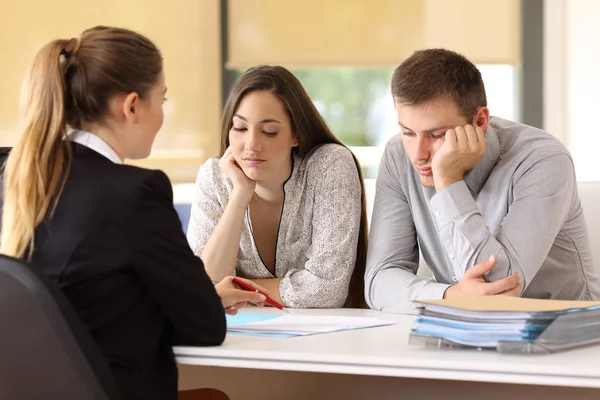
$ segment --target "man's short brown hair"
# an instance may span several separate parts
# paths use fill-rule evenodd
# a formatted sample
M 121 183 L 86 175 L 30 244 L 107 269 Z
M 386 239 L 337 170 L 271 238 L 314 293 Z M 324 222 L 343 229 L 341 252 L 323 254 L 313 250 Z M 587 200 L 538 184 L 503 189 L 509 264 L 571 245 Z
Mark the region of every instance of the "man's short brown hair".
M 487 106 L 486 92 L 480 72 L 475 65 L 462 55 L 446 49 L 428 49 L 414 52 L 411 56 L 395 69 L 391 81 L 392 93 L 395 102 L 413 106 L 421 105 L 437 99 L 446 97 L 454 101 L 462 115 L 468 119 L 472 118 L 478 107 Z

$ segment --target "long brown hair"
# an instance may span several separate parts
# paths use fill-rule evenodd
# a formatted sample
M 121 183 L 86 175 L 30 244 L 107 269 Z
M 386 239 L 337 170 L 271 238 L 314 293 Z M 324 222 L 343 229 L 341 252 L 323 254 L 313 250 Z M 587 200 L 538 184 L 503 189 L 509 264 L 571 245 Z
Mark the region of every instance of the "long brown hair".
M 300 144 L 292 149 L 298 156 L 303 157 L 310 153 L 314 148 L 323 144 L 332 143 L 346 147 L 331 131 L 297 78 L 288 70 L 280 66 L 271 66 L 261 65 L 249 69 L 236 81 L 230 92 L 223 112 L 221 128 L 221 157 L 229 146 L 229 133 L 233 124 L 232 119 L 242 99 L 248 94 L 255 91 L 267 91 L 276 96 L 282 103 L 287 112 L 292 130 Z M 366 304 L 364 297 L 364 280 L 368 229 L 367 224 L 366 201 L 363 177 L 359 161 L 353 154 L 361 186 L 361 213 L 356 262 L 349 285 L 349 292 L 344 307 L 365 308 Z
M 134 32 L 124 29 L 98 26 L 83 32 L 78 38 L 53 40 L 42 48 L 36 55 L 31 69 L 22 87 L 21 102 L 23 117 L 21 133 L 6 162 L 4 174 L 2 224 L 0 240 L 0 253 L 19 258 L 30 258 L 34 248 L 35 229 L 53 210 L 65 184 L 72 158 L 70 142 L 65 139 L 68 127 L 82 130 L 89 124 L 101 124 L 108 113 L 109 101 L 115 94 L 136 92 L 143 99 L 157 81 L 162 69 L 162 58 L 156 46 L 148 39 Z

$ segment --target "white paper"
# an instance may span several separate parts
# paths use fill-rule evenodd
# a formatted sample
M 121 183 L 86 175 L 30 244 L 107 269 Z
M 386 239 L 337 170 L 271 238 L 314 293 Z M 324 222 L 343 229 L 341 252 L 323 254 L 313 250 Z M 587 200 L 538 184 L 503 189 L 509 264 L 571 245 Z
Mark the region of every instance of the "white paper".
M 278 334 L 297 335 L 301 336 L 314 334 L 366 328 L 394 324 L 395 321 L 382 320 L 377 318 L 361 317 L 327 316 L 310 316 L 286 314 L 276 318 L 272 318 L 264 320 L 251 321 L 238 324 L 229 324 L 227 328 L 230 331 L 245 333 Z M 260 314 L 255 314 L 259 320 Z

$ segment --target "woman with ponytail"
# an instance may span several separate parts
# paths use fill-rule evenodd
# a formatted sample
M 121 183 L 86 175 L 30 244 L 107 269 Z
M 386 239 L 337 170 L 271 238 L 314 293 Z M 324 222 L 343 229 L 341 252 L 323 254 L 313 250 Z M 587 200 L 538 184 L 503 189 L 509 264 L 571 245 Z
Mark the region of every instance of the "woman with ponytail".
M 149 155 L 153 141 L 162 124 L 166 87 L 161 54 L 155 45 L 145 37 L 129 30 L 107 27 L 95 27 L 70 40 L 53 40 L 39 51 L 23 87 L 22 98 L 23 121 L 20 135 L 6 162 L 3 173 L 1 253 L 28 261 L 51 278 L 61 288 L 89 330 L 107 360 L 119 388 L 126 399 L 175 399 L 177 395 L 177 370 L 171 349 L 173 345 L 220 345 L 225 335 L 224 309 L 234 314 L 237 307 L 249 301 L 262 303 L 264 295 L 237 290 L 227 278 L 213 286 L 201 262 L 190 250 L 173 205 L 171 184 L 163 172 L 124 165 L 123 160 L 144 158 Z

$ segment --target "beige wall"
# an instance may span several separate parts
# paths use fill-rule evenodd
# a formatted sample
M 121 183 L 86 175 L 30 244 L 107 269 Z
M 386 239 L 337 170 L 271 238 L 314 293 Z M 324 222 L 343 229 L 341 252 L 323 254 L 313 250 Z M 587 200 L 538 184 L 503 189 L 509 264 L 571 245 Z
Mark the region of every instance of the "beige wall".
M 192 181 L 201 163 L 205 158 L 217 155 L 219 138 L 219 122 L 221 106 L 220 87 L 221 79 L 219 25 L 219 0 L 106 0 L 102 1 L 68 0 L 2 0 L 0 7 L 0 53 L 3 61 L 0 65 L 0 145 L 13 145 L 16 137 L 18 102 L 21 81 L 37 50 L 47 42 L 55 38 L 69 38 L 94 25 L 114 25 L 135 30 L 148 36 L 157 43 L 164 55 L 169 99 L 165 106 L 165 123 L 157 139 L 150 159 L 135 163 L 151 167 L 164 169 L 174 181 Z

